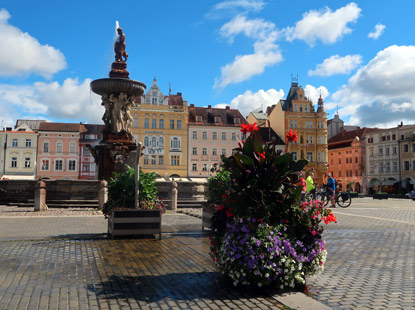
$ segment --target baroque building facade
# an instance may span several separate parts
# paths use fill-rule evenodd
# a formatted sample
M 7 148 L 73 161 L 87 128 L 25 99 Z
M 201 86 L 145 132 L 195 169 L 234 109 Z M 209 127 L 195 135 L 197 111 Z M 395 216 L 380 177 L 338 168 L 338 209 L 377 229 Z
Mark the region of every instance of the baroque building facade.
M 140 162 L 140 166 L 144 172 L 154 172 L 160 177 L 187 177 L 187 135 L 188 107 L 187 102 L 183 100 L 181 93 L 165 95 L 161 91 L 157 84 L 157 80 L 155 78 L 151 87 L 144 95 L 136 99 L 136 103 L 131 109 L 131 114 L 133 118 L 133 124 L 131 131 L 136 141 L 142 142 L 145 147 L 143 154 L 143 158 Z
M 276 104 L 267 108 L 267 117 L 269 125 L 280 137 L 285 137 L 289 130 L 296 131 L 299 139 L 294 143 L 288 145 L 288 150 L 292 155 L 294 160 L 305 159 L 309 162 L 305 169 L 306 170 L 313 168 L 315 172 L 315 182 L 320 185 L 325 181 L 327 170 L 328 149 L 327 142 L 327 115 L 324 109 L 324 103 L 321 97 L 319 97 L 317 111 L 314 107 L 313 102 L 306 97 L 303 88 L 296 82 L 292 82 L 287 96 L 285 100 L 281 100 Z
M 228 106 L 225 108 L 213 108 L 209 105 L 207 108 L 203 107 L 195 107 L 192 103 L 189 108 L 188 135 L 189 142 L 188 149 L 188 171 L 187 173 L 189 177 L 208 177 L 213 174 L 220 163 L 221 159 L 221 155 L 228 156 L 232 155 L 232 150 L 237 147 L 239 142 L 243 139 L 240 127 L 242 123 L 246 124 L 246 120 L 238 110 L 232 109 Z

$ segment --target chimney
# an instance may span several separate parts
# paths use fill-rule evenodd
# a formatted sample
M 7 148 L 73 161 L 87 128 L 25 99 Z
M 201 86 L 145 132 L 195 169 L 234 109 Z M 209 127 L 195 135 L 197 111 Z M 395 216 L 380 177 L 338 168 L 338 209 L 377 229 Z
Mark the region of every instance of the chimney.
M 230 110 L 230 106 L 226 106 L 226 110 Z
M 194 108 L 194 104 L 190 104 L 190 108 Z
M 212 108 L 211 105 L 208 105 L 208 109 L 211 109 Z

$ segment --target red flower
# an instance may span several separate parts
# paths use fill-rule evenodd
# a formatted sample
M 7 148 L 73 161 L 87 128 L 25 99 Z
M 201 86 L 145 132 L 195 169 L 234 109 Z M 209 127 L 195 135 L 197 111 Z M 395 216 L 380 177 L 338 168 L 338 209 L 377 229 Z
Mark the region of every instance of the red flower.
M 297 139 L 297 133 L 296 131 L 294 132 L 290 129 L 288 133 L 286 134 L 286 138 L 287 142 L 295 142 Z
M 245 124 L 241 124 L 241 130 L 240 130 L 245 136 L 248 131 L 249 125 Z
M 218 205 L 216 209 L 218 211 L 222 210 L 225 208 L 221 205 Z
M 323 218 L 323 219 L 325 223 L 326 224 L 327 224 L 331 222 L 336 222 L 337 224 L 337 219 L 332 213 L 327 216 L 328 217 Z
M 232 210 L 232 208 L 229 208 L 229 210 L 225 210 L 227 217 L 229 217 L 233 216 L 233 213 L 231 212 Z
M 260 157 L 260 161 L 261 160 L 265 159 L 265 151 L 262 153 L 257 152 L 257 153 Z
M 256 131 L 258 130 L 257 123 L 253 123 L 255 124 L 241 124 L 241 129 L 240 131 L 245 135 L 248 133 L 246 132 L 252 133 L 250 132 Z

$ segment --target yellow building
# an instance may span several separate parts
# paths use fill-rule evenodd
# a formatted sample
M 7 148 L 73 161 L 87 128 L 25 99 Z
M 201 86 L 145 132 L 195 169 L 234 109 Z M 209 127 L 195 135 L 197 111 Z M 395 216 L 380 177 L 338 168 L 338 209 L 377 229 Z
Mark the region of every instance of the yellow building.
M 188 152 L 187 147 L 188 107 L 187 102 L 183 100 L 181 93 L 166 96 L 162 93 L 157 85 L 157 81 L 155 78 L 152 85 L 146 94 L 136 99 L 136 105 L 130 110 L 133 118 L 133 125 L 131 130 L 135 140 L 142 142 L 145 147 L 144 152 L 144 157 L 139 164 L 144 172 L 154 172 L 161 177 L 187 177 L 187 156 Z
M 327 163 L 327 155 L 328 151 L 327 144 L 327 115 L 324 109 L 324 103 L 322 97 L 319 98 L 317 111 L 315 111 L 312 101 L 305 97 L 303 88 L 295 82 L 292 82 L 289 92 L 285 100 L 281 100 L 275 105 L 267 109 L 267 117 L 271 128 L 281 137 L 285 137 L 288 130 L 296 131 L 299 139 L 294 143 L 289 145 L 288 150 L 293 156 L 294 160 L 301 159 L 306 159 L 310 162 L 305 169 L 314 168 L 316 172 L 316 181 L 319 185 L 326 181 Z

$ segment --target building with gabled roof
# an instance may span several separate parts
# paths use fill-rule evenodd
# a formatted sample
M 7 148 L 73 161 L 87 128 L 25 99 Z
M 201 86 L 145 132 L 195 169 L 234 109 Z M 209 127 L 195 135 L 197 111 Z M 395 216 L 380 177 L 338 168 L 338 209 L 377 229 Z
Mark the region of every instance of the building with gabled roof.
M 258 127 L 267 127 L 267 114 L 262 112 L 250 112 L 250 113 L 246 119 L 249 124 L 253 124 L 256 123 Z
M 102 133 L 106 125 L 94 124 L 84 124 L 85 130 L 80 133 L 79 148 L 79 179 L 96 180 L 98 179 L 98 167 L 92 154 L 91 155 L 90 147 L 94 148 L 102 139 Z
M 225 108 L 213 108 L 209 105 L 208 107 L 195 107 L 192 103 L 189 108 L 188 131 L 189 146 L 188 147 L 188 177 L 209 177 L 221 161 L 221 155 L 226 156 L 232 155 L 233 149 L 238 147 L 238 143 L 243 139 L 240 127 L 242 123 L 247 124 L 247 122 L 238 109 L 232 109 L 228 106 Z

